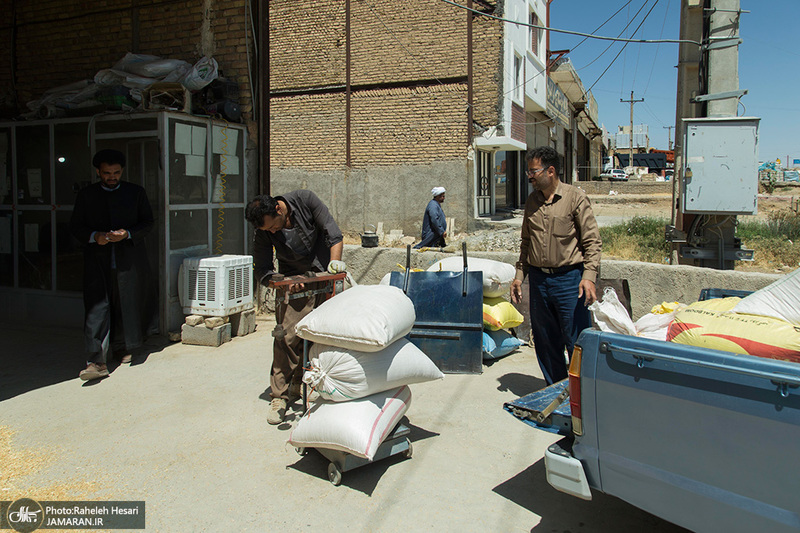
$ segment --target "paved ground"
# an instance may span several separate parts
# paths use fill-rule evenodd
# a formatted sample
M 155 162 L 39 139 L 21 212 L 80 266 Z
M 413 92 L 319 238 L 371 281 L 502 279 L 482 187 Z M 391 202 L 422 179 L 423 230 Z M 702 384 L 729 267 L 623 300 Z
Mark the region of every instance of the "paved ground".
M 528 348 L 484 368 L 483 375 L 447 375 L 443 381 L 412 386 L 413 401 L 407 415 L 415 451 L 412 459 L 391 458 L 344 474 L 343 484 L 336 488 L 326 480 L 327 462 L 315 451 L 302 458 L 286 443 L 294 414 L 285 425 L 274 427 L 266 425 L 268 369 L 271 358 L 271 321 L 262 318 L 255 333 L 214 349 L 181 345 L 149 345 L 149 354 L 134 360 L 133 366 L 116 368 L 108 379 L 87 385 L 75 378 L 82 365 L 80 331 L 0 327 L 4 342 L 4 364 L 0 369 L 0 428 L 14 433 L 11 445 L 0 458 L 10 463 L 26 460 L 35 465 L 17 475 L 0 475 L 0 498 L 146 500 L 147 531 L 445 531 L 670 532 L 682 530 L 614 498 L 598 494 L 590 503 L 559 493 L 546 484 L 542 453 L 557 437 L 528 427 L 502 410 L 502 404 L 543 386 L 533 352 Z

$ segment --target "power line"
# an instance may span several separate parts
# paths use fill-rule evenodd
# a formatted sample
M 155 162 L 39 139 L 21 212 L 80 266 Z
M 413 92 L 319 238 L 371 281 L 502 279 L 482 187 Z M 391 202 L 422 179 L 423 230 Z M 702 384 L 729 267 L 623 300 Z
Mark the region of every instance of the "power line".
M 634 0 L 629 0 L 624 4 L 620 8 L 598 27 L 594 29 L 592 33 L 596 32 L 609 22 Z M 575 69 L 577 71 L 586 68 L 599 59 L 610 47 L 614 45 L 613 41 L 599 56 L 586 65 Z M 546 69 L 536 73 L 530 78 L 524 81 L 526 84 L 540 76 L 546 74 Z M 570 51 L 571 53 L 588 39 L 588 37 L 586 37 L 573 47 Z M 504 93 L 504 96 L 514 92 L 518 86 L 515 86 L 514 88 Z M 625 27 L 619 35 L 623 33 L 632 22 L 631 20 Z M 643 9 L 644 5 L 643 5 L 639 12 Z
M 636 61 L 633 73 L 633 77 L 631 83 L 631 88 L 635 87 L 635 83 L 637 72 L 638 74 L 638 67 L 640 59 L 641 51 L 642 46 L 639 46 L 637 50 L 637 54 Z M 643 6 L 648 4 L 649 0 L 646 0 L 645 4 Z M 658 3 L 658 0 L 656 0 L 656 3 Z
M 574 31 L 554 28 L 550 27 L 525 23 L 491 15 L 462 5 L 449 0 L 441 0 L 441 1 L 468 11 L 470 11 L 478 15 L 521 26 L 540 29 L 557 33 L 561 33 L 586 37 L 601 40 L 606 40 L 630 43 L 655 44 L 660 43 L 693 44 L 698 46 L 702 46 L 700 42 L 691 40 L 671 39 L 648 40 L 646 39 L 632 39 L 601 36 Z
M 637 42 L 633 40 L 628 40 L 621 48 L 615 57 L 611 62 L 592 85 L 584 92 L 584 96 L 598 83 L 611 67 L 619 56 L 625 49 L 630 42 Z M 657 4 L 657 1 L 653 6 L 648 12 L 634 31 L 632 35 L 635 35 L 647 19 L 650 14 Z
M 586 68 L 594 63 L 602 57 L 616 42 L 612 42 L 597 57 L 585 65 L 581 67 L 581 69 Z M 632 19 L 630 19 L 623 29 L 622 29 L 618 35 L 618 37 L 622 35 L 625 32 L 645 6 L 647 3 L 644 3 L 637 12 Z M 630 4 L 632 0 L 630 0 L 627 4 L 623 5 L 615 14 L 619 13 L 621 10 Z M 621 97 L 621 91 L 620 94 Z
M 660 45 L 657 45 L 656 48 L 649 76 L 644 90 L 642 95 L 646 95 L 652 76 L 658 55 Z M 671 3 L 671 0 L 668 0 L 665 12 L 661 30 L 659 37 L 660 39 L 663 35 L 666 21 L 668 16 Z

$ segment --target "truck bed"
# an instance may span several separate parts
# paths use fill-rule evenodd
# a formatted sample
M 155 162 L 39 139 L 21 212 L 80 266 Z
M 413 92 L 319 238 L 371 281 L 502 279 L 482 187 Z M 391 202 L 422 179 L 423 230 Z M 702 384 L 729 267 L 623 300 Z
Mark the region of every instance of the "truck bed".
M 586 329 L 577 342 L 583 348 L 581 372 L 583 435 L 574 440 L 573 455 L 581 461 L 591 486 L 680 525 L 698 531 L 800 531 L 800 467 L 797 458 L 800 447 L 800 364 L 737 354 Z

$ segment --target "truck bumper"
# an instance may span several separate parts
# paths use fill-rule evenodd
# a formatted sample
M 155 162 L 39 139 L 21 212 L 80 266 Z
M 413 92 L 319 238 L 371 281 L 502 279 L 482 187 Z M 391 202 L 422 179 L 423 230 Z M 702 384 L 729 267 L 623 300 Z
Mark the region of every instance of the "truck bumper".
M 558 490 L 585 500 L 592 500 L 592 495 L 582 463 L 572 455 L 572 439 L 563 439 L 548 447 L 544 455 L 547 480 L 549 484 Z

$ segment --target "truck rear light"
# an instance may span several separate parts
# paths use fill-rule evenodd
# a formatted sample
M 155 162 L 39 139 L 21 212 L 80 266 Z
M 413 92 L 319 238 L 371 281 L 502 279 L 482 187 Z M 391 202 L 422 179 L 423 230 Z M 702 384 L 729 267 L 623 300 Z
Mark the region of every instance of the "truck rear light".
M 581 370 L 582 348 L 575 344 L 573 351 L 568 374 L 569 383 L 570 403 L 573 433 L 578 436 L 583 435 L 582 424 L 581 401 L 581 379 L 580 374 Z

